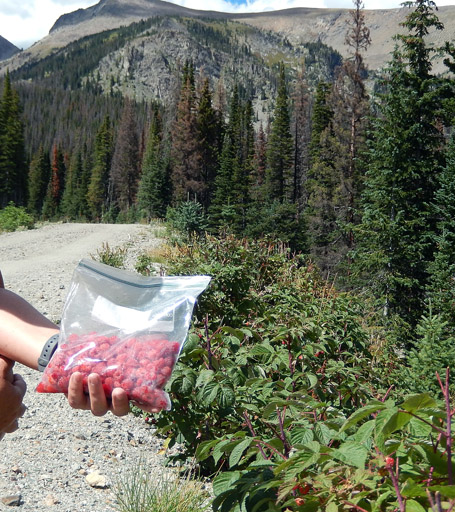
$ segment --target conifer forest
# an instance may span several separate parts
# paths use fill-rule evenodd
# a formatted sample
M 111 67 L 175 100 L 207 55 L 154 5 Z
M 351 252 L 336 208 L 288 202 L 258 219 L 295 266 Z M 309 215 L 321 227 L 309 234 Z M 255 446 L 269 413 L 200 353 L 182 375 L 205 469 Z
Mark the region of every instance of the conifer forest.
M 166 63 L 176 79 L 160 97 L 137 92 L 126 81 L 136 73 L 143 54 L 131 48 L 126 73 L 100 73 L 100 61 L 139 34 L 153 33 L 159 21 L 148 20 L 76 41 L 60 52 L 5 74 L 0 83 L 0 208 L 17 207 L 37 221 L 148 223 L 160 218 L 187 231 L 187 247 L 179 243 L 168 262 L 170 273 L 213 273 L 215 288 L 201 299 L 192 333 L 172 381 L 173 410 L 157 421 L 161 433 L 185 446 L 187 456 L 197 456 L 203 474 L 216 475 L 214 511 L 430 511 L 455 510 L 455 486 L 451 451 L 454 389 L 448 368 L 454 367 L 455 348 L 455 47 L 450 40 L 435 48 L 426 44 L 428 31 L 445 31 L 432 0 L 407 1 L 409 12 L 386 68 L 372 72 L 365 67 L 364 56 L 371 42 L 361 0 L 356 0 L 346 32 L 347 59 L 321 43 L 307 46 L 281 59 L 261 59 L 245 44 L 231 45 L 236 28 L 221 21 L 177 20 L 214 51 L 229 51 L 234 61 L 247 62 L 250 73 L 213 73 L 194 59 Z M 444 59 L 446 73 L 432 73 L 434 58 Z

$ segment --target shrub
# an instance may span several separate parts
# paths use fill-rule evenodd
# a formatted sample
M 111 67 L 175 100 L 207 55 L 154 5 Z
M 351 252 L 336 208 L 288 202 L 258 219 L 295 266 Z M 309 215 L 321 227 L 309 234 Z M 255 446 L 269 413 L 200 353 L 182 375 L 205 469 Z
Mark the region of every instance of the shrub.
M 111 248 L 107 242 L 103 242 L 101 249 L 97 250 L 97 254 L 92 257 L 98 261 L 107 265 L 117 268 L 123 268 L 125 263 L 125 259 L 127 255 L 127 248 L 123 247 Z
M 168 208 L 166 218 L 170 226 L 182 233 L 187 241 L 204 233 L 207 228 L 207 222 L 202 205 L 194 201 L 181 202 L 176 208 Z
M 34 227 L 34 220 L 32 216 L 27 213 L 24 207 L 17 207 L 11 202 L 4 208 L 0 212 L 0 231 L 14 231 L 20 228 L 25 228 L 29 229 Z

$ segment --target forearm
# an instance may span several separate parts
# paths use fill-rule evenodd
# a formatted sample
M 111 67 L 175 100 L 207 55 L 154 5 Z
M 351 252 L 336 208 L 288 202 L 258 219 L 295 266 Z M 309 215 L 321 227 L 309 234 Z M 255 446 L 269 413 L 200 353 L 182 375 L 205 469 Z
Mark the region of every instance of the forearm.
M 15 293 L 0 287 L 0 354 L 13 360 L 24 364 L 30 368 L 37 369 L 37 362 L 45 343 L 52 335 L 56 334 L 59 330 L 55 324 L 45 317 L 26 301 Z

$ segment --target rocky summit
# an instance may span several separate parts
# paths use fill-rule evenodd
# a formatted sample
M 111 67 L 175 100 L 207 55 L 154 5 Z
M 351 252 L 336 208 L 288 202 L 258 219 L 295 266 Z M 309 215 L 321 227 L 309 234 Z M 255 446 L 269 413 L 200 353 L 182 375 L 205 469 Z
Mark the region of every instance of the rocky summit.
M 81 38 L 150 18 L 159 17 L 173 17 L 198 18 L 217 20 L 234 20 L 261 30 L 274 33 L 286 39 L 293 45 L 321 42 L 330 47 L 334 48 L 344 56 L 348 54 L 348 49 L 344 43 L 346 25 L 350 18 L 351 9 L 333 9 L 297 8 L 257 13 L 237 14 L 197 10 L 185 8 L 172 3 L 158 0 L 102 0 L 97 4 L 85 9 L 80 9 L 60 17 L 52 27 L 49 34 L 26 51 L 20 53 L 8 61 L 8 68 L 14 69 L 30 61 L 43 58 L 53 51 Z M 365 62 L 371 70 L 382 68 L 388 60 L 395 44 L 394 36 L 403 31 L 401 25 L 409 11 L 408 6 L 399 9 L 365 10 L 365 21 L 371 32 L 371 44 L 365 56 Z M 435 45 L 455 39 L 455 6 L 440 7 L 437 13 L 446 30 L 431 32 L 428 37 L 430 43 Z M 443 71 L 442 63 L 436 63 L 435 71 Z M 0 38 L 0 57 L 2 54 L 2 42 Z

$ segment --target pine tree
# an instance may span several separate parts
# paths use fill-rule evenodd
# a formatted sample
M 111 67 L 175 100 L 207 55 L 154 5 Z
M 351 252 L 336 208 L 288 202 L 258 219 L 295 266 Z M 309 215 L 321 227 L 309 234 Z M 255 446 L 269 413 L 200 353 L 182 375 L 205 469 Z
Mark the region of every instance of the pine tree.
M 418 0 L 406 5 L 415 7 L 403 24 L 408 30 L 408 34 L 396 36 L 402 47 L 397 47 L 387 73 L 387 89 L 379 106 L 380 116 L 374 121 L 372 146 L 369 156 L 371 161 L 366 176 L 363 197 L 363 218 L 358 232 L 359 250 L 355 253 L 357 269 L 363 273 L 369 285 L 382 306 L 385 315 L 398 314 L 412 327 L 421 315 L 424 307 L 424 295 L 428 277 L 428 265 L 432 261 L 435 249 L 436 217 L 432 206 L 438 184 L 438 178 L 444 165 L 444 141 L 443 124 L 447 116 L 444 99 L 450 83 L 431 74 L 431 56 L 437 50 L 426 46 L 425 37 L 430 29 L 441 30 L 442 26 L 433 11 L 436 4 L 429 0 Z
M 286 82 L 284 63 L 280 63 L 279 78 L 277 96 L 270 136 L 268 141 L 266 179 L 267 196 L 270 201 L 277 200 L 281 202 L 292 202 L 294 195 L 293 164 L 293 149 L 294 145 L 290 129 L 290 123 L 289 100 Z
M 139 162 L 138 158 L 139 146 L 138 128 L 132 101 L 128 99 L 126 99 L 116 138 L 109 178 L 109 203 L 111 208 L 117 209 L 125 215 L 134 203 L 136 198 L 139 176 Z
M 141 180 L 139 184 L 137 205 L 140 215 L 149 221 L 155 217 L 164 217 L 166 213 L 166 209 L 170 202 L 169 191 L 169 181 L 167 161 L 163 154 L 162 141 L 162 133 L 161 118 L 159 113 L 154 113 L 151 123 L 142 166 Z
M 325 131 L 333 117 L 333 112 L 328 100 L 331 89 L 330 84 L 320 81 L 317 85 L 311 119 L 311 131 L 309 151 L 310 157 L 312 160 L 316 157 L 319 151 L 321 134 Z
M 5 206 L 11 201 L 17 204 L 25 204 L 26 198 L 27 170 L 25 160 L 24 137 L 24 130 L 23 123 L 21 119 L 21 108 L 17 92 L 12 87 L 9 72 L 7 71 L 4 82 L 3 94 L 0 103 L 0 208 Z
M 31 213 L 38 217 L 41 215 L 42 210 L 48 184 L 50 179 L 51 165 L 48 151 L 43 150 L 45 149 L 41 145 L 38 152 L 31 161 L 30 167 L 28 185 L 29 193 L 27 206 Z
M 209 79 L 204 79 L 199 97 L 196 123 L 197 129 L 197 135 L 201 160 L 201 178 L 205 186 L 204 191 L 199 200 L 206 210 L 210 204 L 213 193 L 216 174 L 219 165 L 219 161 L 222 137 L 222 129 L 220 115 L 212 106 L 212 96 L 209 85 Z
M 47 188 L 46 195 L 43 206 L 42 215 L 47 219 L 57 218 L 60 213 L 60 205 L 64 187 L 64 179 L 66 170 L 63 153 L 59 146 L 55 142 L 52 150 L 51 173 Z
M 172 169 L 171 174 L 171 178 L 173 190 L 173 201 L 176 203 L 189 199 L 198 199 L 206 194 L 206 185 L 203 180 L 201 172 L 201 156 L 197 131 L 196 98 L 194 87 L 194 80 L 192 73 L 187 71 L 184 75 L 186 78 L 181 90 L 180 97 L 177 107 L 176 118 L 172 128 L 171 137 L 171 163 Z
M 107 189 L 112 158 L 113 148 L 113 138 L 111 124 L 109 116 L 106 116 L 96 135 L 93 161 L 94 161 L 88 186 L 87 197 L 87 202 L 91 218 L 95 220 L 100 220 L 105 211 L 108 197 L 107 194 Z

